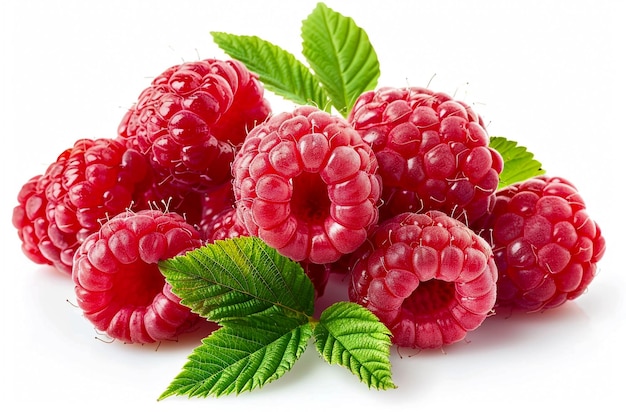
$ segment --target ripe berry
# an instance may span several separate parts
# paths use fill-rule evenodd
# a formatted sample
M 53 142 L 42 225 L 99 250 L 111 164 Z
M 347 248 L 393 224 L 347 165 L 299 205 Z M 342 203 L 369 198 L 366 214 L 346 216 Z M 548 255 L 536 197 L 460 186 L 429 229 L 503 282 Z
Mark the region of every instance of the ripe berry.
M 492 244 L 499 273 L 497 305 L 514 307 L 529 311 L 543 310 L 559 306 L 568 300 L 575 299 L 584 292 L 596 274 L 596 265 L 605 252 L 605 240 L 598 225 L 590 218 L 584 201 L 573 184 L 563 178 L 542 176 L 512 185 L 497 192 L 497 200 L 493 213 L 480 221 L 475 229 Z
M 71 147 L 61 153 L 54 162 L 50 164 L 43 175 L 35 176 L 24 185 L 18 195 L 18 205 L 13 209 L 12 223 L 17 229 L 25 255 L 36 263 L 53 265 L 62 272 L 70 274 L 74 252 L 86 237 L 99 229 L 102 220 L 120 213 L 138 202 L 149 175 L 148 165 L 144 157 L 136 151 L 125 147 L 121 142 L 111 139 L 80 139 Z
M 401 347 L 425 348 L 437 348 L 462 340 L 470 330 L 477 328 L 492 311 L 496 297 L 497 271 L 492 251 L 487 243 L 461 222 L 439 211 L 429 211 L 423 214 L 406 212 L 384 221 L 372 230 L 368 241 L 353 255 L 354 263 L 351 269 L 351 282 L 349 286 L 349 299 L 370 309 L 392 331 L 392 342 Z
M 209 243 L 213 243 L 217 240 L 231 239 L 241 236 L 247 236 L 248 234 L 247 230 L 237 218 L 235 208 L 230 208 L 221 211 L 205 223 L 202 234 L 204 239 Z
M 377 162 L 371 149 L 345 120 L 309 106 L 302 106 L 289 113 L 277 114 L 251 131 L 238 152 L 232 166 L 234 192 L 239 218 L 251 235 L 257 236 L 285 256 L 297 261 L 305 261 L 316 264 L 324 264 L 336 261 L 344 254 L 354 251 L 366 239 L 368 228 L 378 220 L 377 204 L 380 196 L 380 177 L 376 174 Z
M 230 214 L 234 216 L 235 202 L 232 186 L 232 182 L 228 181 L 221 185 L 205 192 L 202 199 L 201 206 L 201 217 L 199 225 L 200 232 L 205 240 L 212 242 L 215 236 L 220 239 L 225 239 L 220 235 L 214 235 L 214 233 L 224 226 L 230 230 L 235 223 L 232 218 L 222 217 L 227 212 L 233 211 Z
M 255 75 L 248 71 L 242 63 L 232 60 L 207 59 L 173 66 L 156 77 L 148 88 L 142 91 L 136 104 L 129 110 L 119 126 L 119 137 L 129 146 L 147 155 L 155 172 L 155 190 L 158 198 L 164 199 L 179 196 L 183 199 L 188 191 L 201 191 L 230 179 L 230 167 L 236 146 L 242 142 L 248 130 L 266 118 L 270 111 L 269 103 L 264 97 L 264 90 Z
M 180 215 L 153 210 L 143 210 L 138 212 L 124 212 L 113 217 L 102 225 L 101 229 L 89 236 L 76 252 L 72 274 L 78 304 L 85 316 L 96 328 L 113 338 L 126 343 L 150 343 L 162 340 L 171 340 L 195 326 L 200 318 L 180 303 L 180 299 L 172 293 L 171 288 L 158 268 L 158 261 L 179 255 L 202 245 L 199 232 L 185 221 Z
M 381 220 L 405 212 L 422 212 L 430 210 L 439 210 L 469 224 L 492 209 L 494 203 L 499 174 L 504 166 L 500 155 L 488 146 L 489 137 L 479 116 L 464 102 L 453 100 L 450 96 L 423 88 L 393 88 L 387 87 L 365 93 L 359 97 L 349 115 L 348 119 L 366 142 L 371 145 L 377 157 L 383 182 L 382 205 L 380 211 Z

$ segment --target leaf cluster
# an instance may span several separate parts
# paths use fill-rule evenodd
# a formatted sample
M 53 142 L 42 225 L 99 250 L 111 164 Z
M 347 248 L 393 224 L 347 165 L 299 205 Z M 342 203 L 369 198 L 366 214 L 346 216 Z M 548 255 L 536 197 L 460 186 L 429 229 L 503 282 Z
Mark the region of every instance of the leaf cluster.
M 314 286 L 299 264 L 283 256 L 256 237 L 239 237 L 209 244 L 179 256 L 160 262 L 159 267 L 175 294 L 181 297 L 181 303 L 202 316 L 219 324 L 219 329 L 203 339 L 200 346 L 193 350 L 187 362 L 159 399 L 175 395 L 194 397 L 219 396 L 253 390 L 277 379 L 289 371 L 305 350 L 312 338 L 322 358 L 331 364 L 338 364 L 348 369 L 370 388 L 383 389 L 396 388 L 391 378 L 391 368 L 389 360 L 390 332 L 370 311 L 354 303 L 338 302 L 325 309 L 318 320 L 314 318 Z
M 244 63 L 248 69 L 256 74 L 267 89 L 298 104 L 315 106 L 327 111 L 334 107 L 341 115 L 346 116 L 359 96 L 364 92 L 375 88 L 380 74 L 378 58 L 366 32 L 355 23 L 353 19 L 340 14 L 319 2 L 310 15 L 303 21 L 301 27 L 302 53 L 307 63 L 299 60 L 291 53 L 277 45 L 256 36 L 237 35 L 221 32 L 211 32 L 212 36 L 217 45 L 231 57 Z

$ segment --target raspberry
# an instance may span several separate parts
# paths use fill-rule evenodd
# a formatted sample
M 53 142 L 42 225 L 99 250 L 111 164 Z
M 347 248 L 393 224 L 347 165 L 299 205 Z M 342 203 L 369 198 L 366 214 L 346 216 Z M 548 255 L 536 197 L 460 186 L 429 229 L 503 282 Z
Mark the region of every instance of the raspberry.
M 366 239 L 368 228 L 378 220 L 377 204 L 380 194 L 380 177 L 376 174 L 377 162 L 371 149 L 345 120 L 310 106 L 300 106 L 291 113 L 277 114 L 251 131 L 236 156 L 232 166 L 234 192 L 239 218 L 251 235 L 259 237 L 283 255 L 299 262 L 305 261 L 316 264 L 326 264 L 337 260 L 344 254 L 352 252 Z
M 218 240 L 230 239 L 241 236 L 247 236 L 248 233 L 245 227 L 241 224 L 237 218 L 235 208 L 230 208 L 222 211 L 216 215 L 204 225 L 203 237 L 208 243 L 212 243 Z
M 128 149 L 118 140 L 104 139 L 81 139 L 76 141 L 74 145 L 61 153 L 54 162 L 49 165 L 44 174 L 31 178 L 22 188 L 18 195 L 18 204 L 13 211 L 13 224 L 17 229 L 25 255 L 38 264 L 51 264 L 63 273 L 70 274 L 74 252 L 86 237 L 100 228 L 101 220 L 119 213 L 132 206 L 137 200 L 144 187 L 149 171 L 145 158 L 135 150 Z
M 323 296 L 326 290 L 330 276 L 332 272 L 333 266 L 332 264 L 316 264 L 309 262 L 300 262 L 303 269 L 305 273 L 309 278 L 313 284 L 315 293 L 315 298 L 317 299 Z
M 470 224 L 493 208 L 500 173 L 503 167 L 503 161 L 500 155 L 488 146 L 489 138 L 481 118 L 464 102 L 453 100 L 450 96 L 423 88 L 396 88 L 387 87 L 361 94 L 347 118 L 365 140 L 372 146 L 378 160 L 383 183 L 382 204 L 379 218 L 383 220 L 404 212 L 422 212 L 430 210 L 438 210 Z
M 156 209 L 177 213 L 184 217 L 187 222 L 193 225 L 199 225 L 202 220 L 203 216 L 202 208 L 206 193 L 191 191 L 181 191 L 171 187 L 161 186 L 154 178 L 154 174 L 147 180 L 147 186 L 136 194 L 136 199 L 133 210 Z
M 368 240 L 354 255 L 348 294 L 350 301 L 358 303 L 371 310 L 392 331 L 392 342 L 399 346 L 425 349 L 441 347 L 462 340 L 468 332 L 477 328 L 492 311 L 496 297 L 497 270 L 490 246 L 463 223 L 439 211 L 428 211 L 423 214 L 406 212 L 384 221 L 372 230 Z
M 12 222 L 14 227 L 18 229 L 18 235 L 22 243 L 22 251 L 29 259 L 38 264 L 48 264 L 52 265 L 53 261 L 47 259 L 42 253 L 39 246 L 40 242 L 40 236 L 47 236 L 46 230 L 48 224 L 46 214 L 47 198 L 46 200 L 44 190 L 39 188 L 42 175 L 37 175 L 28 180 L 22 187 L 17 197 L 18 205 L 14 207 L 12 215 Z M 54 260 L 61 264 L 60 256 Z M 65 269 L 67 266 L 63 263 L 60 268 Z
M 575 186 L 564 178 L 542 176 L 512 185 L 497 192 L 497 201 L 492 213 L 477 223 L 476 231 L 492 244 L 499 273 L 497 305 L 519 308 L 528 311 L 535 311 L 557 307 L 569 300 L 575 299 L 584 292 L 594 277 L 597 263 L 605 252 L 605 240 L 598 225 L 590 218 L 584 201 Z
M 135 213 L 128 211 L 115 216 L 102 225 L 101 229 L 88 237 L 81 245 L 75 255 L 72 275 L 78 304 L 87 319 L 100 331 L 106 332 L 110 337 L 126 343 L 150 343 L 163 340 L 171 340 L 195 327 L 200 317 L 192 313 L 190 309 L 180 304 L 180 299 L 172 293 L 171 288 L 158 268 L 158 261 L 176 256 L 200 246 L 202 242 L 198 231 L 190 225 L 178 214 L 153 210 L 143 210 Z
M 212 242 L 215 236 L 219 239 L 229 238 L 233 236 L 226 236 L 226 234 L 235 224 L 239 229 L 244 227 L 235 222 L 230 217 L 226 217 L 224 212 L 232 212 L 228 214 L 234 217 L 235 203 L 231 181 L 229 181 L 219 186 L 204 193 L 201 208 L 201 217 L 199 225 L 200 232 L 205 240 Z M 229 228 L 222 235 L 213 235 L 217 230 L 223 226 Z M 233 232 L 232 234 L 244 234 L 240 230 L 236 229 L 237 233 Z
M 242 142 L 248 130 L 266 118 L 270 111 L 269 103 L 263 96 L 264 90 L 255 75 L 248 71 L 242 63 L 232 60 L 207 59 L 174 66 L 166 70 L 155 78 L 149 87 L 142 91 L 136 104 L 127 113 L 119 125 L 118 135 L 129 147 L 134 148 L 147 155 L 155 172 L 155 184 L 153 198 L 165 199 L 174 198 L 174 202 L 179 202 L 190 191 L 201 191 L 222 183 L 230 178 L 230 164 L 233 159 L 236 145 Z

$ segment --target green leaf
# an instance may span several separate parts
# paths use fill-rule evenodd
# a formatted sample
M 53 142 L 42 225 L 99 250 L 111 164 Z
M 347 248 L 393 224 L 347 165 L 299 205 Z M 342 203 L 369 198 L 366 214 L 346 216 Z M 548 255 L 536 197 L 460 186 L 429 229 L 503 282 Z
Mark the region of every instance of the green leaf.
M 236 35 L 220 32 L 210 32 L 217 45 L 233 58 L 244 63 L 249 70 L 259 75 L 259 80 L 264 84 L 265 88 L 300 105 L 314 105 L 325 110 L 328 106 L 329 99 L 310 69 L 297 59 L 294 55 L 274 44 L 255 36 Z
M 338 364 L 348 369 L 370 388 L 383 389 L 392 389 L 396 387 L 391 378 L 391 367 L 389 358 L 390 338 L 390 332 L 386 326 L 380 322 L 374 314 L 365 308 L 355 303 L 347 302 L 338 302 L 325 309 L 321 314 L 319 322 L 314 331 L 315 344 L 318 351 L 329 364 Z
M 314 308 L 314 289 L 312 283 L 299 264 L 283 256 L 256 237 L 239 237 L 234 239 L 220 240 L 191 251 L 184 255 L 159 262 L 160 269 L 175 294 L 181 298 L 181 303 L 202 316 L 219 323 L 226 319 L 248 316 L 270 310 L 275 306 L 284 309 L 286 313 L 296 317 L 301 315 L 312 316 Z
M 504 165 L 503 170 L 500 175 L 500 180 L 498 189 L 508 186 L 512 184 L 526 180 L 535 176 L 543 175 L 546 171 L 542 169 L 542 164 L 534 158 L 534 155 L 528 151 L 526 147 L 520 146 L 514 141 L 509 140 L 504 137 L 490 137 L 490 147 L 499 152 L 504 161 Z
M 259 314 L 224 321 L 222 327 L 203 339 L 202 344 L 192 352 L 182 370 L 159 398 L 160 400 L 173 395 L 186 395 L 190 397 L 201 397 L 237 394 L 259 388 L 279 378 L 289 371 L 305 350 L 312 334 L 312 325 L 305 316 L 298 319 L 288 316 L 276 308 L 271 313 Z
M 318 3 L 312 13 L 303 21 L 301 29 L 301 36 L 303 40 L 303 54 L 319 80 L 330 97 L 332 104 L 342 115 L 346 116 L 359 96 L 364 92 L 375 88 L 380 74 L 379 64 L 377 55 L 365 31 L 356 25 L 353 19 L 342 15 L 332 10 L 322 3 Z

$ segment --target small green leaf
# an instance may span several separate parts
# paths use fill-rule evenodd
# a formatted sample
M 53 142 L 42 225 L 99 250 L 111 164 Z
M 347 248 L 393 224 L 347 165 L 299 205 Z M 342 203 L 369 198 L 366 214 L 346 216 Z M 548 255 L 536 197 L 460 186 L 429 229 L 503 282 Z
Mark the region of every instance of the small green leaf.
M 364 92 L 376 87 L 380 73 L 378 57 L 365 31 L 356 25 L 353 19 L 342 15 L 332 10 L 322 3 L 318 3 L 312 13 L 303 21 L 301 29 L 301 36 L 303 40 L 303 54 L 319 80 L 330 97 L 332 104 L 342 115 L 346 116 L 359 96 Z
M 280 96 L 302 105 L 314 105 L 322 109 L 327 109 L 329 99 L 318 81 L 311 72 L 309 68 L 297 59 L 294 55 L 274 44 L 255 36 L 236 35 L 220 32 L 211 32 L 213 38 L 217 45 L 231 57 L 244 63 L 249 70 L 257 74 L 266 88 Z
M 526 147 L 520 146 L 515 142 L 502 137 L 490 137 L 490 147 L 499 152 L 504 161 L 504 165 L 503 170 L 500 175 L 500 180 L 498 189 L 508 186 L 512 184 L 526 180 L 535 176 L 543 175 L 546 171 L 542 169 L 542 164 L 534 158 L 534 155 L 528 151 Z
M 175 395 L 186 395 L 190 397 L 201 397 L 237 394 L 259 388 L 279 378 L 289 371 L 305 350 L 312 334 L 312 327 L 307 317 L 293 318 L 275 308 L 271 313 L 258 314 L 224 321 L 222 327 L 203 339 L 202 344 L 192 352 L 182 370 L 159 398 L 159 400 Z
M 369 387 L 383 390 L 396 388 L 391 377 L 391 367 L 389 358 L 390 338 L 390 332 L 386 326 L 380 322 L 374 314 L 365 308 L 355 303 L 347 302 L 337 302 L 323 311 L 320 317 L 319 323 L 314 330 L 315 345 L 318 351 L 329 364 L 338 364 L 348 369 Z
M 276 306 L 295 316 L 303 315 L 312 316 L 314 308 L 314 288 L 301 265 L 283 256 L 256 237 L 240 237 L 231 239 L 217 241 L 176 257 L 160 262 L 159 267 L 175 294 L 181 298 L 181 303 L 202 316 L 219 323 L 225 319 L 241 317 L 264 312 Z

